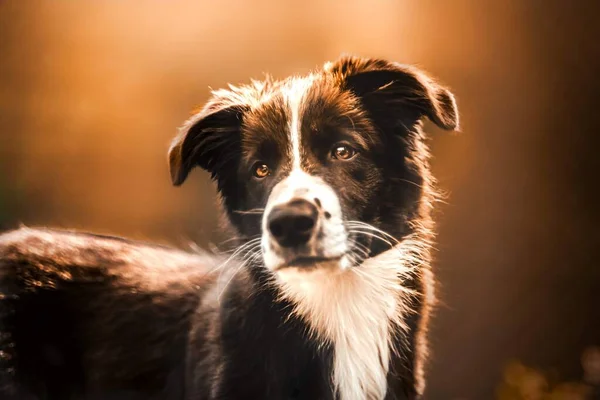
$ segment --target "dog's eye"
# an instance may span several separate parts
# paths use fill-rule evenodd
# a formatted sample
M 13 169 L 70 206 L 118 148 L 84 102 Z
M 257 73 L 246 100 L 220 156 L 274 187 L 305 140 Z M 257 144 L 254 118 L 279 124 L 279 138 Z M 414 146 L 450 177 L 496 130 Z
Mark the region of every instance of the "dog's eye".
M 254 164 L 253 169 L 253 173 L 255 177 L 260 178 L 265 178 L 265 177 L 270 175 L 271 171 L 268 165 L 263 162 L 258 162 Z
M 339 160 L 349 160 L 353 158 L 357 153 L 355 149 L 348 145 L 344 144 L 338 144 L 333 147 L 332 152 L 332 157 Z

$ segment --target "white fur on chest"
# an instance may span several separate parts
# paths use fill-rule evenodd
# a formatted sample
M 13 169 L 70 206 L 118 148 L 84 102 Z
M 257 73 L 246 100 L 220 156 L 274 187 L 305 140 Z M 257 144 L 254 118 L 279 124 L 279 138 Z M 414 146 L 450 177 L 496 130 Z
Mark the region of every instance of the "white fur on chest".
M 279 272 L 283 296 L 295 304 L 294 312 L 308 323 L 316 339 L 333 345 L 334 359 L 333 381 L 341 400 L 374 400 L 383 399 L 387 390 L 387 376 L 390 358 L 393 351 L 392 333 L 404 328 L 403 317 L 407 304 L 402 300 L 407 291 L 402 287 L 402 280 L 409 271 L 403 269 L 399 250 L 394 248 L 376 257 L 366 260 L 361 266 L 341 270 L 338 265 L 328 265 L 318 266 L 310 271 L 302 271 L 291 269 Z

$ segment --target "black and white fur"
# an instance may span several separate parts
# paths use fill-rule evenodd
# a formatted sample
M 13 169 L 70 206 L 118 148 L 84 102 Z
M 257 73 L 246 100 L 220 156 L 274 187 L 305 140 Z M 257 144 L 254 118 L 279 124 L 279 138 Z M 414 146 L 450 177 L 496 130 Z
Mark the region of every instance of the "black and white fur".
M 426 331 L 430 310 L 435 300 L 429 252 L 433 234 L 430 213 L 436 198 L 421 121 L 426 117 L 445 130 L 459 126 L 453 95 L 416 69 L 382 60 L 344 57 L 304 77 L 293 77 L 282 81 L 266 80 L 214 92 L 207 105 L 182 126 L 168 153 L 173 182 L 179 186 L 196 165 L 208 171 L 217 183 L 224 215 L 238 245 L 231 256 L 191 254 L 147 244 L 87 234 L 23 228 L 0 236 L 0 394 L 7 399 L 415 399 L 424 389 L 423 365 L 427 356 Z

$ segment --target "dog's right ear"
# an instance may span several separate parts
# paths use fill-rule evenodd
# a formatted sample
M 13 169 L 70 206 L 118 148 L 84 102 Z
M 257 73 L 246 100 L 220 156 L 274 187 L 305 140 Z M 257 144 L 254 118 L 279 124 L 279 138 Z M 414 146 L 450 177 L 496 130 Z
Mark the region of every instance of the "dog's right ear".
M 399 124 L 409 129 L 424 117 L 428 118 L 443 130 L 457 130 L 459 125 L 459 116 L 456 102 L 452 93 L 416 68 L 380 59 L 361 58 L 350 56 L 344 56 L 336 61 L 328 63 L 324 66 L 325 71 L 333 76 L 341 87 L 352 92 L 361 99 L 374 118 L 393 126 Z
M 211 178 L 215 178 L 219 172 L 237 159 L 236 155 L 240 150 L 240 132 L 243 114 L 248 108 L 244 103 L 215 93 L 213 99 L 199 112 L 186 121 L 173 141 L 168 153 L 171 178 L 174 185 L 179 186 L 184 182 L 189 173 L 195 166 L 199 166 L 211 173 Z M 221 94 L 229 91 L 222 90 Z

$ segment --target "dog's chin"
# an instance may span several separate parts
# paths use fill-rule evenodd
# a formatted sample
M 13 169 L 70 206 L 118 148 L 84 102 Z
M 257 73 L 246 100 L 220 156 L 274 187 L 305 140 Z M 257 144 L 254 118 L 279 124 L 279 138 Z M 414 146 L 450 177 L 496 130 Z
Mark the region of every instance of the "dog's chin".
M 343 256 L 331 257 L 309 256 L 300 256 L 283 263 L 276 268 L 275 267 L 275 271 L 278 271 L 290 268 L 295 268 L 308 271 L 319 268 L 340 268 Z
M 350 261 L 343 253 L 342 255 L 330 257 L 312 256 L 305 256 L 297 257 L 285 262 L 280 263 L 279 265 L 273 268 L 273 271 L 279 275 L 284 275 L 302 273 L 308 274 L 319 273 L 334 273 L 343 271 L 350 266 Z

